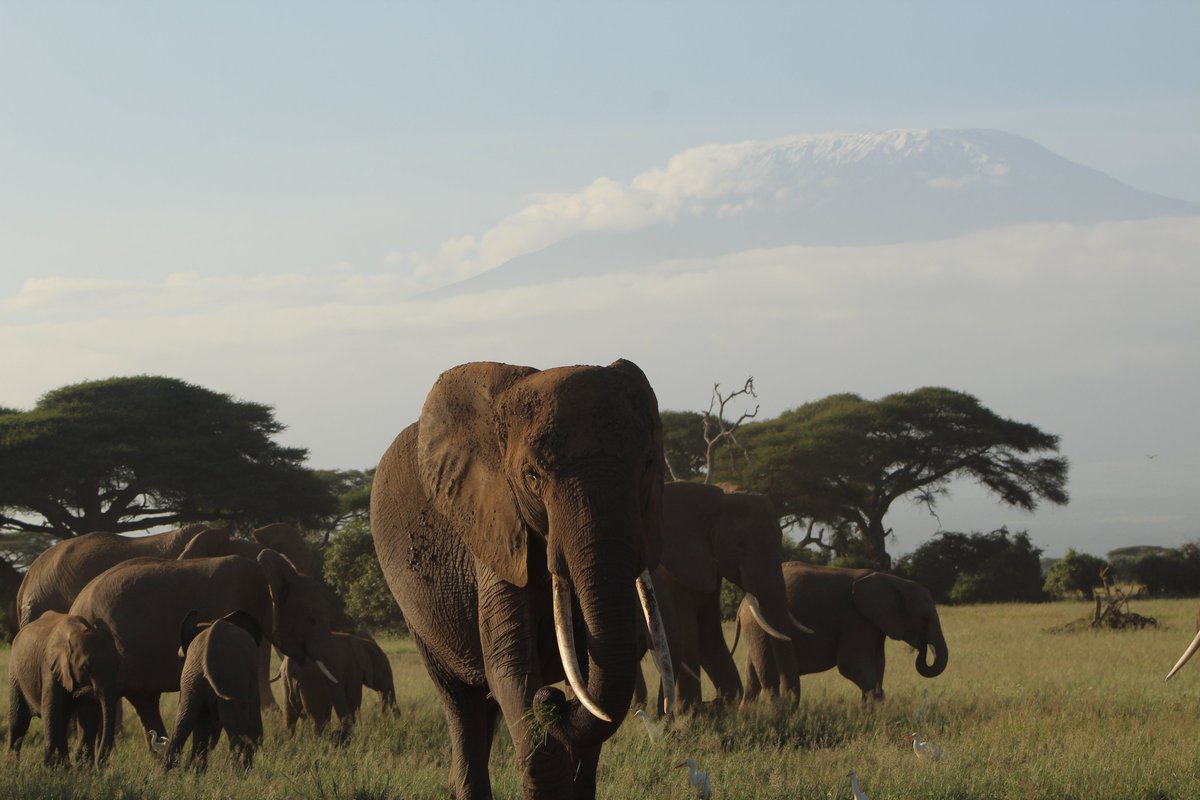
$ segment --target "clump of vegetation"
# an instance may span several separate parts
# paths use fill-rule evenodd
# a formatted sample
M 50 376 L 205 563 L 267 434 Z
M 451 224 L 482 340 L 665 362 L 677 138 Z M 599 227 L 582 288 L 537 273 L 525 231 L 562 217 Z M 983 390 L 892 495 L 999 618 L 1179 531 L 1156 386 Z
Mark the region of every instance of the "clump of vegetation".
M 925 586 L 938 603 L 1037 602 L 1045 599 L 1040 561 L 1041 549 L 1033 546 L 1027 532 L 1010 533 L 1005 527 L 986 533 L 941 532 L 898 561 L 896 572 Z
M 324 578 L 344 604 L 345 610 L 358 624 L 371 629 L 400 633 L 404 632 L 403 617 L 385 580 L 377 558 L 368 520 L 364 519 L 351 520 L 334 535 L 324 553 Z
M 1093 555 L 1077 553 L 1074 549 L 1068 549 L 1064 557 L 1056 561 L 1047 572 L 1044 588 L 1047 594 L 1056 599 L 1090 598 L 1095 590 L 1103 585 L 1101 573 L 1109 569 L 1107 562 Z

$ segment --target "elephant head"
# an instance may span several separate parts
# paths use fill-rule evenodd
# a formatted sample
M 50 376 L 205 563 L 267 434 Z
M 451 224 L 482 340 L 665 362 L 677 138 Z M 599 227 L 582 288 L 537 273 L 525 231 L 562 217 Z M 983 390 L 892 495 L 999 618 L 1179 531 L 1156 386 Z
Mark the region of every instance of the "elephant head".
M 117 682 L 120 659 L 112 629 L 102 620 L 91 621 L 81 616 L 65 616 L 55 629 L 55 635 L 48 647 L 51 671 L 57 681 L 70 696 L 92 695 L 101 708 L 101 732 L 97 755 L 97 763 L 103 763 L 113 746 L 120 699 Z
M 477 563 L 515 587 L 551 585 L 556 633 L 564 670 L 577 699 L 562 709 L 560 733 L 573 745 L 599 744 L 610 736 L 628 709 L 638 665 L 638 588 L 645 592 L 653 606 L 648 570 L 657 564 L 661 545 L 663 469 L 662 432 L 655 395 L 640 368 L 623 359 L 606 367 L 566 367 L 543 371 L 496 363 L 471 363 L 449 370 L 440 377 L 425 402 L 417 432 L 417 469 L 426 494 L 459 533 Z M 571 618 L 576 608 L 583 618 L 578 630 Z
M 852 582 L 852 598 L 856 609 L 887 636 L 905 642 L 917 650 L 916 669 L 923 677 L 931 678 L 940 675 L 947 665 L 948 651 L 934 602 L 928 590 L 920 584 L 885 573 L 872 572 Z M 934 659 L 931 665 L 928 660 L 928 647 L 934 649 Z
M 331 630 L 328 602 L 320 585 L 313 579 L 299 572 L 286 557 L 271 549 L 264 549 L 258 555 L 257 560 L 266 575 L 272 601 L 273 617 L 272 629 L 267 638 L 284 654 L 302 665 L 311 657 L 323 674 L 333 683 L 338 682 L 325 663 L 336 663 L 336 652 Z
M 289 523 L 274 523 L 252 530 L 250 539 L 236 538 L 228 528 L 207 528 L 194 535 L 178 557 L 182 560 L 230 555 L 239 555 L 254 559 L 265 549 L 271 549 L 285 556 L 298 571 L 306 575 L 314 575 L 314 558 L 311 548 L 298 529 Z
M 782 531 L 770 500 L 763 494 L 726 489 L 718 486 L 676 482 L 667 485 L 665 491 L 665 548 L 664 565 L 674 578 L 691 590 L 709 594 L 719 592 L 722 577 L 746 591 L 748 605 L 755 619 L 765 632 L 781 641 L 790 642 L 793 625 L 789 612 L 781 567 Z

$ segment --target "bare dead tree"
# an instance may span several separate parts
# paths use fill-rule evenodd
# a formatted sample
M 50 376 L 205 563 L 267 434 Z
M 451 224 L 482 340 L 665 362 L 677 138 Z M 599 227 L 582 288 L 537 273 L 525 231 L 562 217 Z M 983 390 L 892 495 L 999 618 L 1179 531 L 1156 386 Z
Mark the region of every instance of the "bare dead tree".
M 749 376 L 742 388 L 726 396 L 721 395 L 718 382 L 714 384 L 709 408 L 703 416 L 703 432 L 706 445 L 705 461 L 706 471 L 704 483 L 708 483 L 712 476 L 716 451 L 719 446 L 726 443 L 731 443 L 748 463 L 750 459 L 748 452 L 736 438 L 736 431 L 743 422 L 756 416 L 760 407 L 756 404 L 752 412 L 743 412 L 733 424 L 728 422 L 725 415 L 726 406 L 737 397 L 744 396 L 757 399 L 753 383 L 753 377 Z M 730 456 L 731 464 L 736 463 L 737 453 L 731 449 Z

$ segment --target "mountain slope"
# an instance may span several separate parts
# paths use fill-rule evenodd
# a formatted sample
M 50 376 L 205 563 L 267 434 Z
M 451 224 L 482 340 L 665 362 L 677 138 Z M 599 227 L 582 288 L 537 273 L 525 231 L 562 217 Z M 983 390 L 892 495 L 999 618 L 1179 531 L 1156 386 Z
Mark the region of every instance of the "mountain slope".
M 976 230 L 1019 223 L 1091 223 L 1112 220 L 1200 214 L 1200 205 L 1136 190 L 1104 174 L 1063 158 L 1027 139 L 991 130 L 895 130 L 872 134 L 827 134 L 694 148 L 672 159 L 666 168 L 642 174 L 617 191 L 606 191 L 601 215 L 586 192 L 561 197 L 560 206 L 586 221 L 553 243 L 427 296 L 441 297 L 638 268 L 671 259 L 717 256 L 750 249 L 798 245 L 862 245 L 948 239 Z M 554 211 L 554 206 L 536 209 L 546 217 Z

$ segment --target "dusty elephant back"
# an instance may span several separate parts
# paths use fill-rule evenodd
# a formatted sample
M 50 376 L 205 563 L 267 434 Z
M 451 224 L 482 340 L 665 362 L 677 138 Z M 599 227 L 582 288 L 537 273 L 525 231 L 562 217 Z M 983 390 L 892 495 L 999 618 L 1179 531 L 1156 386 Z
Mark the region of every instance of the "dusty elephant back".
M 265 573 L 257 562 L 236 555 L 180 561 L 146 558 L 134 559 L 115 566 L 87 584 L 71 606 L 71 613 L 106 621 L 113 631 L 124 664 L 120 689 L 124 694 L 174 692 L 179 690 L 180 662 L 178 655 L 180 624 L 189 611 L 196 610 L 200 619 L 215 619 L 241 609 L 255 619 L 265 632 L 272 630 L 271 598 Z
M 94 578 L 119 563 L 138 557 L 176 558 L 193 537 L 204 530 L 205 525 L 191 525 L 167 532 L 138 537 L 130 537 L 107 532 L 93 532 L 59 542 L 37 556 L 27 571 L 17 593 L 16 602 L 19 624 L 24 625 L 49 610 L 66 612 L 85 585 Z

